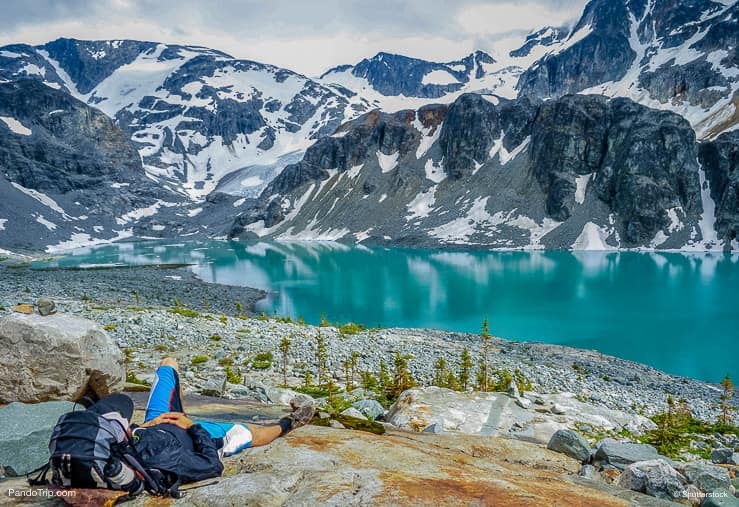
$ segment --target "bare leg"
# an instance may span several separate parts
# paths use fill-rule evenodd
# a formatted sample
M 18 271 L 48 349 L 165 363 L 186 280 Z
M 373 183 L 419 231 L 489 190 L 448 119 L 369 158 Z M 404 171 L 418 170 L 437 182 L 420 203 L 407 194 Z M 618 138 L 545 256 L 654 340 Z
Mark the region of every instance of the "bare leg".
M 279 425 L 262 426 L 249 424 L 245 424 L 251 433 L 252 435 L 252 447 L 262 446 L 270 443 L 280 436 L 282 431 Z

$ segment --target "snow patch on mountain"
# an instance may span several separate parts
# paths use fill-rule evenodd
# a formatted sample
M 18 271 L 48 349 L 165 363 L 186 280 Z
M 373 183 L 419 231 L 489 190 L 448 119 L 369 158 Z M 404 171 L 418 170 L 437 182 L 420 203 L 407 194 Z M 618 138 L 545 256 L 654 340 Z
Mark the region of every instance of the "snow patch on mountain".
M 487 210 L 487 204 L 490 196 L 476 198 L 465 214 L 440 226 L 434 228 L 428 231 L 429 236 L 437 238 L 443 242 L 469 244 L 471 236 L 479 231 L 481 227 L 498 223 L 490 214 Z
M 718 246 L 717 236 L 715 228 L 716 219 L 715 215 L 716 205 L 710 193 L 710 183 L 706 177 L 704 168 L 699 163 L 699 179 L 701 191 L 701 198 L 703 210 L 699 224 L 703 240 L 703 245 L 708 249 Z
M 399 152 L 394 153 L 389 155 L 385 154 L 378 150 L 376 153 L 379 165 L 381 169 L 382 173 L 387 173 L 391 171 L 396 168 L 398 164 Z
M 425 174 L 426 178 L 435 183 L 439 183 L 444 180 L 447 176 L 443 166 L 443 160 L 436 164 L 431 158 L 427 159 L 424 167 L 425 169 Z
M 613 250 L 613 248 L 608 246 L 605 241 L 608 236 L 607 231 L 592 222 L 587 222 L 584 226 L 582 231 L 573 244 L 571 248 L 574 250 L 597 251 Z
M 13 132 L 20 135 L 29 136 L 32 134 L 32 130 L 23 125 L 20 121 L 14 118 L 5 116 L 0 116 L 0 120 Z
M 575 182 L 576 182 L 575 201 L 579 204 L 583 204 L 585 198 L 585 194 L 589 183 L 594 173 L 592 173 L 585 175 L 577 176 Z
M 499 156 L 500 164 L 504 166 L 517 157 L 527 147 L 530 142 L 530 136 L 527 136 L 521 143 L 512 150 L 509 153 L 502 144 L 502 137 L 501 142 L 498 152 Z
M 36 190 L 24 187 L 14 182 L 10 182 L 12 186 L 62 216 L 66 220 L 76 220 L 80 217 L 73 217 L 68 215 L 54 199 L 43 193 Z
M 113 232 L 115 236 L 107 239 L 95 238 L 87 233 L 72 233 L 68 240 L 64 240 L 54 245 L 51 245 L 46 248 L 46 252 L 50 254 L 56 254 L 80 248 L 114 243 L 125 239 L 133 237 L 133 232 L 131 228 Z
M 428 217 L 434 208 L 435 202 L 435 195 L 437 188 L 436 184 L 425 191 L 418 194 L 416 196 L 407 206 L 409 214 L 405 217 L 407 221 L 411 221 L 421 219 Z
M 44 225 L 47 229 L 51 231 L 56 230 L 57 226 L 57 225 L 50 221 L 46 219 L 43 215 L 39 214 L 35 214 L 35 219 L 39 224 Z
M 438 69 L 429 72 L 423 76 L 422 80 L 422 84 L 431 84 L 444 85 L 451 84 L 460 82 L 452 74 L 447 71 Z

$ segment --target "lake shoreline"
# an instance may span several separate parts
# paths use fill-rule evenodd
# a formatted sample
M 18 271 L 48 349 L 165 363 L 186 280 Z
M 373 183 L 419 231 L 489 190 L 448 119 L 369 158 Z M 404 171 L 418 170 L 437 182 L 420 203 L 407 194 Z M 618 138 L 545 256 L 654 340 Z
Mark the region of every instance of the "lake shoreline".
M 395 352 L 411 355 L 410 370 L 421 384 L 431 384 L 434 362 L 441 356 L 452 367 L 458 364 L 461 352 L 466 346 L 475 360 L 479 355 L 482 341 L 479 335 L 426 329 L 394 328 L 373 329 L 345 336 L 335 328 L 293 324 L 266 318 L 255 318 L 251 306 L 265 296 L 265 291 L 203 282 L 186 269 L 133 268 L 122 270 L 70 270 L 37 271 L 26 267 L 12 268 L 0 262 L 0 279 L 6 289 L 0 297 L 1 315 L 13 305 L 21 302 L 32 303 L 41 295 L 57 300 L 60 310 L 94 320 L 105 327 L 121 348 L 130 350 L 133 372 L 143 378 L 152 373 L 163 355 L 174 354 L 184 366 L 183 386 L 195 393 L 212 378 L 224 374 L 220 360 L 227 357 L 252 381 L 274 385 L 281 383 L 277 365 L 280 339 L 289 335 L 294 342 L 290 370 L 291 385 L 300 385 L 304 373 L 314 354 L 313 337 L 320 331 L 328 342 L 330 369 L 337 377 L 341 376 L 343 361 L 354 351 L 361 352 L 359 369 L 377 371 L 382 360 L 391 365 Z M 716 385 L 693 379 L 671 375 L 644 364 L 605 355 L 595 351 L 535 342 L 521 342 L 492 338 L 491 364 L 500 369 L 520 369 L 532 382 L 536 391 L 544 393 L 568 393 L 587 402 L 636 414 L 651 415 L 665 411 L 667 395 L 686 399 L 697 417 L 709 420 L 716 418 L 720 392 Z M 266 372 L 243 366 L 256 354 L 268 351 L 274 353 L 275 365 Z M 171 311 L 176 304 L 197 310 L 195 317 L 184 316 Z M 251 314 L 251 318 L 236 317 L 236 301 L 240 301 L 244 312 Z M 204 365 L 192 366 L 192 358 L 203 354 L 209 359 Z M 138 287 L 139 301 L 130 287 Z M 209 310 L 203 309 L 203 299 L 208 300 Z

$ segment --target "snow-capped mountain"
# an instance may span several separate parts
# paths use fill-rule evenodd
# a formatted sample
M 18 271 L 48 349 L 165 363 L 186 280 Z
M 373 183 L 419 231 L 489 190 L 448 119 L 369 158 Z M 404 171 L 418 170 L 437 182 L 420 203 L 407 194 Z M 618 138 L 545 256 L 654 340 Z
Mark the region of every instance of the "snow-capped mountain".
M 477 52 L 458 62 L 438 63 L 381 53 L 356 65 L 344 65 L 329 71 L 320 78 L 327 83 L 334 82 L 352 90 L 376 107 L 389 112 L 435 103 L 450 103 L 465 92 L 492 93 L 505 98 L 526 96 L 544 99 L 560 97 L 569 93 L 600 94 L 610 97 L 626 97 L 654 108 L 673 111 L 687 118 L 700 138 L 714 138 L 738 125 L 739 60 L 737 53 L 739 26 L 739 3 L 735 0 L 694 0 L 683 2 L 668 0 L 591 0 L 573 29 L 546 27 L 529 34 L 521 47 L 505 54 Z
M 329 70 L 320 77 L 321 81 L 328 85 L 339 85 L 356 93 L 358 99 L 364 99 L 374 107 L 389 112 L 416 107 L 429 103 L 449 103 L 465 92 L 495 92 L 502 96 L 515 96 L 515 86 L 518 76 L 522 70 L 519 66 L 502 65 L 490 55 L 482 51 L 477 51 L 457 61 L 441 63 L 382 52 L 369 59 L 365 59 L 355 65 L 342 65 Z
M 595 93 L 613 97 L 627 97 L 654 108 L 671 110 L 687 118 L 700 138 L 714 138 L 723 132 L 736 128 L 739 118 L 736 104 L 739 100 L 739 2 L 722 0 L 694 0 L 678 2 L 670 0 L 592 0 L 566 40 L 549 51 L 521 75 L 518 87 L 521 95 L 543 98 L 557 97 L 569 93 Z
M 372 112 L 343 126 L 339 132 L 312 145 L 302 162 L 289 166 L 267 187 L 258 201 L 236 219 L 229 236 L 242 238 L 319 239 L 416 246 L 463 245 L 468 247 L 574 249 L 654 248 L 673 249 L 737 249 L 737 204 L 733 175 L 736 163 L 727 147 L 738 140 L 734 133 L 722 135 L 722 143 L 709 143 L 701 148 L 712 153 L 713 161 L 701 153 L 689 123 L 675 113 L 651 109 L 627 99 L 577 95 L 542 102 L 525 99 L 508 100 L 489 95 L 464 94 L 451 105 L 428 105 L 416 111 L 407 110 L 392 114 Z M 717 216 L 724 225 L 716 233 Z
M 51 250 L 95 242 L 104 242 L 133 236 L 136 221 L 165 207 L 181 207 L 185 200 L 180 194 L 168 192 L 147 178 L 136 149 L 110 118 L 61 91 L 44 85 L 35 80 L 22 80 L 0 84 L 0 247 L 35 250 L 47 248 Z
M 331 133 L 344 121 L 366 109 L 361 100 L 348 100 L 352 93 L 339 87 L 327 87 L 292 71 L 251 61 L 235 59 L 221 52 L 205 48 L 134 41 L 84 41 L 60 39 L 42 46 L 13 45 L 0 48 L 0 80 L 10 81 L 25 77 L 37 79 L 54 88 L 62 89 L 82 101 L 99 109 L 116 121 L 138 147 L 147 173 L 167 188 L 183 192 L 193 200 L 201 200 L 213 190 L 224 176 L 238 170 L 241 177 L 241 187 L 230 188 L 244 195 L 256 194 L 281 169 L 280 160 L 287 154 L 304 151 L 316 138 Z M 256 165 L 254 173 L 248 170 Z
M 590 0 L 579 20 L 571 27 L 545 27 L 530 33 L 514 51 L 477 51 L 454 62 L 436 62 L 387 53 L 334 68 L 315 79 L 263 63 L 238 59 L 209 48 L 134 41 L 82 41 L 63 38 L 38 47 L 20 44 L 0 47 L 0 84 L 17 103 L 35 80 L 43 92 L 23 106 L 0 107 L 0 137 L 5 158 L 0 191 L 8 200 L 0 212 L 0 247 L 9 237 L 29 247 L 58 244 L 85 233 L 92 242 L 128 235 L 143 237 L 254 235 L 284 238 L 362 240 L 413 245 L 453 244 L 537 248 L 631 247 L 660 248 L 735 248 L 739 211 L 736 195 L 739 86 L 739 2 L 735 0 Z M 99 174 L 95 156 L 120 167 L 103 171 L 105 177 L 69 179 L 66 168 L 60 177 L 52 160 L 67 168 L 71 159 L 85 160 L 75 172 Z M 98 141 L 111 138 L 114 127 L 123 131 L 114 143 L 81 143 L 80 132 L 91 132 Z M 62 129 L 49 119 L 61 112 L 77 119 Z M 35 220 L 27 234 L 16 225 L 23 210 Z M 560 143 L 575 143 L 576 153 L 559 154 Z M 116 202 L 116 206 L 95 208 L 95 197 Z M 120 157 L 109 153 L 113 145 L 121 147 Z M 133 180 L 119 180 L 121 174 L 137 174 Z M 53 187 L 55 177 L 68 186 Z M 78 198 L 80 188 L 88 189 L 84 199 Z

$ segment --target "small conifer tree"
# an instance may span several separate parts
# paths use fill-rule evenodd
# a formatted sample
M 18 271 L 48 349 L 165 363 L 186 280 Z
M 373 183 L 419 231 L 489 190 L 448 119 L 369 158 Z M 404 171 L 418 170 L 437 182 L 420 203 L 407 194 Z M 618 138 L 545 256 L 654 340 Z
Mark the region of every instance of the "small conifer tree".
M 353 386 L 358 365 L 359 357 L 359 353 L 356 351 L 352 351 L 350 358 L 350 378 L 352 386 Z
M 408 368 L 408 361 L 413 357 L 409 354 L 403 355 L 398 352 L 396 352 L 394 360 L 394 373 L 392 383 L 391 396 L 396 399 L 402 392 L 416 385 L 416 383 Z
M 736 409 L 731 405 L 734 393 L 734 385 L 729 375 L 727 374 L 720 384 L 722 387 L 722 393 L 720 399 L 720 405 L 719 407 L 721 412 L 720 417 L 720 422 L 725 425 L 728 425 L 732 423 L 731 413 Z
M 432 384 L 438 387 L 446 387 L 447 377 L 447 370 L 446 363 L 443 357 L 439 357 L 434 364 L 434 374 Z
M 472 370 L 473 362 L 469 350 L 465 347 L 462 352 L 460 358 L 461 360 L 459 376 L 459 382 L 462 390 L 466 391 L 468 387 Z
M 328 354 L 327 344 L 321 332 L 319 331 L 316 336 L 316 354 L 317 376 L 318 387 L 321 387 L 326 380 L 326 373 Z
M 280 350 L 282 355 L 282 362 L 283 382 L 283 386 L 287 389 L 287 373 L 288 357 L 290 349 L 291 341 L 287 337 L 283 337 L 279 345 Z
M 478 376 L 478 384 L 479 390 L 484 392 L 489 390 L 490 379 L 489 364 L 489 352 L 491 336 L 489 330 L 489 323 L 488 318 L 486 315 L 483 321 L 480 335 L 483 341 L 481 348 L 481 355 Z

